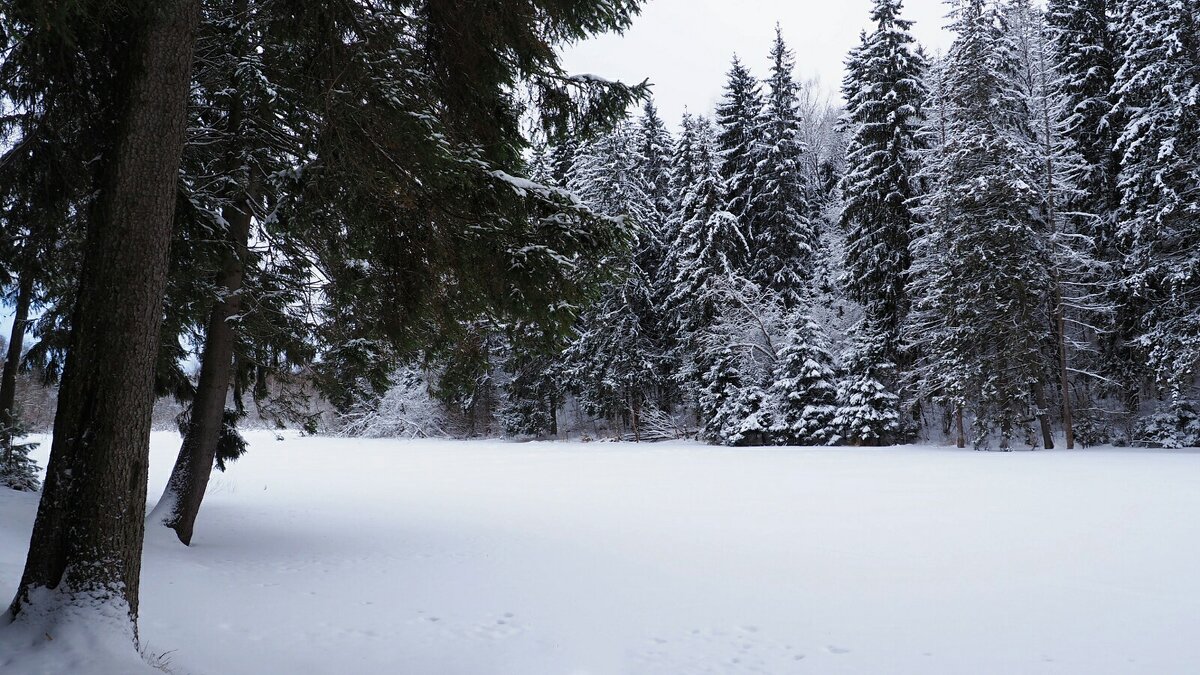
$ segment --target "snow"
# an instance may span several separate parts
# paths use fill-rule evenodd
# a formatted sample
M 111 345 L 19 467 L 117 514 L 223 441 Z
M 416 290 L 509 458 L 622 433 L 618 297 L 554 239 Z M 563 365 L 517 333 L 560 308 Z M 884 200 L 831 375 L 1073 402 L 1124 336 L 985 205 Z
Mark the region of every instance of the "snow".
M 838 673 L 1200 673 L 1200 574 L 1200 451 L 1112 450 L 986 453 L 931 447 L 876 449 L 726 449 L 691 444 L 529 443 L 329 439 L 252 432 L 247 456 L 213 478 L 191 549 L 182 547 L 165 528 L 151 527 L 143 566 L 141 634 L 147 651 L 168 654 L 173 672 L 194 675 L 278 673 L 416 673 L 439 675 Z M 16 589 L 36 505 L 36 497 L 0 489 L 0 589 Z M 60 659 L 59 639 L 28 652 L 30 632 L 0 627 L 0 672 L 38 672 L 5 659 Z M 178 435 L 157 432 L 153 437 L 150 494 L 159 495 L 177 450 Z M 125 673 L 133 669 L 98 662 L 58 672 Z
M 151 664 L 164 665 L 170 661 L 147 651 L 143 657 L 131 647 L 134 639 L 128 617 L 129 611 L 126 603 L 98 596 L 82 600 L 75 598 L 69 601 L 63 596 L 49 589 L 39 588 L 31 592 L 32 608 L 21 614 L 17 621 L 0 631 L 0 672 L 27 675 L 61 675 L 65 673 L 107 673 L 127 675 L 159 673 Z M 9 615 L 0 618 L 0 626 L 12 619 Z

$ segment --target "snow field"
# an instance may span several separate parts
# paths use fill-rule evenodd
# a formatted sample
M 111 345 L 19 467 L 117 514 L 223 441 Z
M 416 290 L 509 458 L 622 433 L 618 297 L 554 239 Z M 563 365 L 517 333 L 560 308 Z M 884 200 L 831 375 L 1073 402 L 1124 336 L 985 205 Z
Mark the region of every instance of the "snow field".
M 408 673 L 416 675 L 635 675 L 841 673 L 1186 673 L 1200 671 L 1200 579 L 1200 453 L 1194 451 L 1098 450 L 999 454 L 926 447 L 879 449 L 722 449 L 693 444 L 593 444 L 354 440 L 250 433 L 250 454 L 212 481 L 191 549 L 178 544 L 168 530 L 152 529 L 147 538 L 142 587 L 141 635 L 148 651 L 167 654 L 174 673 L 197 675 L 280 673 Z M 16 589 L 36 505 L 36 497 L 0 490 L 0 588 Z M 153 436 L 150 493 L 157 500 L 179 443 L 175 433 Z

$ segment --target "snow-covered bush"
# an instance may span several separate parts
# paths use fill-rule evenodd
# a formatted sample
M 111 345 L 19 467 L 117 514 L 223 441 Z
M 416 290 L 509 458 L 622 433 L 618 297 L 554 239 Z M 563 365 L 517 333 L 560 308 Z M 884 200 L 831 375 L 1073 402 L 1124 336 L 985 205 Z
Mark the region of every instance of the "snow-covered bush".
M 1134 445 L 1149 447 L 1176 448 L 1200 446 L 1200 410 L 1195 402 L 1186 400 L 1172 402 L 1164 406 L 1156 413 L 1140 420 L 1135 430 Z
M 431 396 L 427 374 L 413 367 L 402 367 L 392 375 L 392 385 L 384 395 L 375 401 L 362 401 L 338 418 L 339 430 L 342 435 L 373 438 L 390 437 L 419 438 L 442 437 L 452 437 L 456 434 L 444 404 Z
M 688 412 L 677 414 L 656 406 L 646 406 L 641 411 L 638 436 L 641 441 L 673 440 L 694 437 L 696 432 L 694 428 L 690 428 L 684 419 Z

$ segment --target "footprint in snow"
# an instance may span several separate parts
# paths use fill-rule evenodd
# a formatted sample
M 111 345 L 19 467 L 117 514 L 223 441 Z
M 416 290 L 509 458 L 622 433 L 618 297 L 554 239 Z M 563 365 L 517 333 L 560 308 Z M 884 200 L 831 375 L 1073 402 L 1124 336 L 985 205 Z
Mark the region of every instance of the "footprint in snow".
M 852 651 L 849 649 L 840 647 L 833 645 L 827 645 L 826 650 L 831 654 L 840 655 L 849 653 Z

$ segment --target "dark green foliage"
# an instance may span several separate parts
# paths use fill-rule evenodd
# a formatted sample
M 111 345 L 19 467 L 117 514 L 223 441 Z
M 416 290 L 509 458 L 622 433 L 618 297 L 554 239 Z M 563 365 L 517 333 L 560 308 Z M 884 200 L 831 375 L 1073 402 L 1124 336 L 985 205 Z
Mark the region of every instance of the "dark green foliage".
M 776 37 L 771 49 L 771 66 L 763 110 L 759 125 L 759 137 L 752 160 L 755 170 L 743 219 L 746 230 L 753 236 L 749 243 L 749 270 L 752 280 L 779 295 L 789 309 L 803 306 L 812 295 L 812 285 L 821 247 L 819 227 L 809 204 L 801 157 L 806 150 L 802 135 L 802 123 L 799 105 L 799 86 L 794 79 L 794 58 L 777 25 Z
M 1045 380 L 1047 365 L 1043 351 L 1049 324 L 1046 302 L 1052 288 L 1050 236 L 1040 207 L 1044 195 L 1037 189 L 1041 165 L 1030 129 L 1027 102 L 1017 89 L 1018 59 L 995 11 L 980 0 L 964 4 L 955 25 L 958 36 L 945 62 L 942 85 L 952 106 L 934 122 L 943 125 L 924 172 L 932 179 L 922 207 L 927 224 L 915 245 L 919 253 L 909 290 L 917 304 L 908 325 L 908 338 L 920 355 L 916 365 L 919 394 L 935 397 L 952 410 L 964 405 L 974 414 L 977 446 L 986 447 L 992 435 L 998 433 L 1002 448 L 1010 447 L 1012 439 L 1025 438 L 1032 416 L 1032 391 Z
M 789 339 L 778 355 L 770 392 L 777 415 L 770 430 L 774 444 L 812 446 L 835 445 L 842 439 L 836 422 L 838 397 L 832 358 L 820 327 L 811 321 L 806 321 Z
M 899 397 L 889 389 L 889 383 L 895 382 L 895 366 L 886 359 L 887 344 L 882 331 L 865 321 L 856 326 L 853 343 L 843 358 L 845 373 L 838 387 L 838 408 L 834 424 L 844 442 L 851 445 L 870 446 L 888 445 L 899 439 L 901 430 L 899 406 Z
M 842 91 L 848 106 L 843 121 L 849 135 L 846 174 L 840 186 L 845 201 L 840 223 L 846 232 L 846 258 L 842 281 L 849 297 L 863 306 L 873 324 L 883 329 L 883 356 L 892 362 L 900 358 L 899 329 L 910 305 L 905 288 L 911 263 L 910 246 L 918 221 L 913 200 L 918 193 L 917 174 L 918 128 L 926 95 L 921 80 L 925 66 L 910 35 L 911 23 L 899 17 L 902 8 L 900 0 L 876 0 L 871 17 L 876 27 L 850 55 Z
M 30 457 L 30 453 L 38 447 L 38 443 L 20 441 L 25 432 L 18 416 L 8 428 L 0 429 L 0 450 L 0 485 L 14 490 L 32 492 L 40 489 L 40 482 L 38 478 L 38 467 L 35 461 Z
M 760 83 L 735 55 L 728 72 L 723 98 L 716 110 L 716 122 L 719 130 L 717 144 L 720 157 L 720 175 L 726 187 L 726 209 L 742 220 L 743 235 L 749 240 L 753 239 L 753 234 L 746 230 L 745 215 L 752 202 L 758 145 L 761 141 L 760 127 L 763 104 Z
M 225 471 L 228 463 L 235 461 L 244 455 L 247 449 L 247 443 L 238 430 L 237 424 L 246 414 L 235 410 L 225 409 L 222 428 L 219 438 L 215 458 L 215 465 L 218 470 Z
M 1122 60 L 1114 85 L 1119 109 L 1125 112 L 1125 123 L 1116 140 L 1123 160 L 1117 183 L 1121 194 L 1116 240 L 1122 254 L 1119 293 L 1122 304 L 1116 328 L 1132 351 L 1123 361 L 1122 383 L 1133 404 L 1143 390 L 1168 417 L 1200 400 L 1196 382 L 1200 369 L 1200 191 L 1196 188 L 1200 170 L 1200 78 L 1200 4 L 1192 0 L 1128 0 L 1119 5 Z

